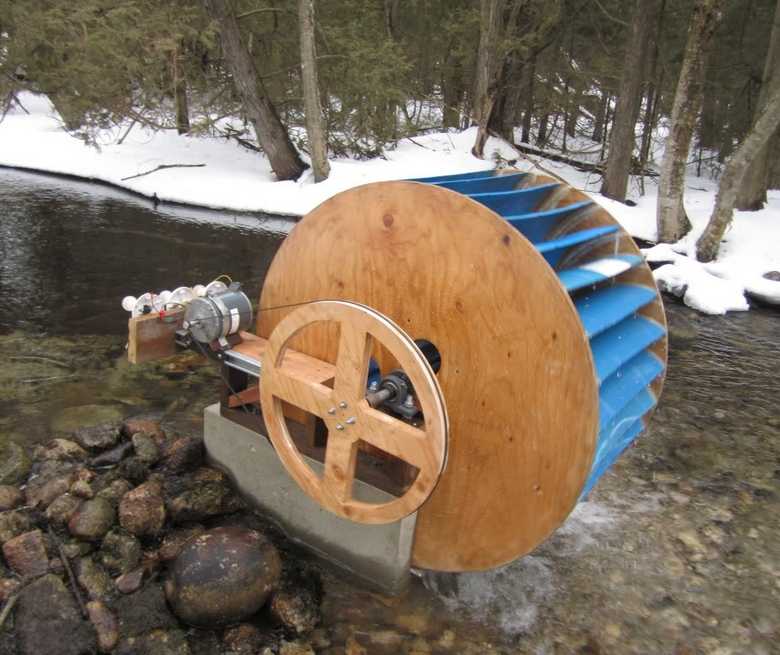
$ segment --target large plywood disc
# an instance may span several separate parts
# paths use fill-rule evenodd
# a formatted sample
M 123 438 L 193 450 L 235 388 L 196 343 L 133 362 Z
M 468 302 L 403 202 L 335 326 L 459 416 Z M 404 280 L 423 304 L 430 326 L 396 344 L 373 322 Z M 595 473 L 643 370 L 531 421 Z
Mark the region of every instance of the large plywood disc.
M 417 567 L 450 571 L 480 570 L 503 564 L 529 552 L 562 523 L 575 504 L 591 467 L 598 427 L 598 391 L 589 346 L 572 303 L 549 266 L 523 236 L 493 212 L 456 192 L 413 182 L 387 182 L 363 186 L 335 196 L 304 217 L 282 245 L 269 270 L 260 301 L 257 333 L 266 338 L 292 308 L 264 309 L 323 299 L 342 299 L 362 303 L 388 316 L 413 338 L 430 340 L 439 350 L 443 362 L 437 375 L 450 419 L 448 463 L 433 494 L 419 510 L 412 562 Z M 324 328 L 307 330 L 290 343 L 297 350 L 335 364 L 339 335 Z

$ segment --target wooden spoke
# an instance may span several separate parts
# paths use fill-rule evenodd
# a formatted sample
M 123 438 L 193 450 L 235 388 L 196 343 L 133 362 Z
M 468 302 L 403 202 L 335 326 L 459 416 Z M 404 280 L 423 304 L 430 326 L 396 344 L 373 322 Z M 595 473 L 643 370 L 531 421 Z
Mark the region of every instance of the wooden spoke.
M 369 359 L 371 348 L 371 337 L 358 326 L 342 323 L 341 327 L 334 388 L 339 399 L 348 399 L 355 402 L 365 396 Z
M 442 396 L 435 377 L 424 357 L 410 337 L 386 317 L 367 307 L 345 301 L 318 301 L 303 306 L 286 316 L 269 337 L 263 356 L 260 390 L 261 405 L 268 434 L 284 466 L 303 491 L 328 510 L 353 521 L 367 523 L 385 523 L 399 520 L 416 510 L 428 497 L 435 487 L 446 461 L 447 418 Z M 424 429 L 417 428 L 370 407 L 365 398 L 369 357 L 373 338 L 382 344 L 392 355 L 410 379 L 425 419 Z M 419 472 L 416 479 L 402 496 L 392 501 L 378 504 L 359 501 L 352 498 L 359 439 L 417 467 Z M 340 338 L 336 360 L 334 390 L 324 386 L 316 376 L 321 366 L 298 367 L 294 371 L 284 365 L 286 344 L 308 324 L 328 322 L 339 322 Z M 280 400 L 322 417 L 329 431 L 322 478 L 314 474 L 297 449 L 285 423 Z
M 332 495 L 338 503 L 348 501 L 351 497 L 352 486 L 354 478 L 357 454 L 357 442 L 347 437 L 331 431 L 329 435 L 325 459 L 325 467 L 323 477 L 323 485 L 328 493 Z
M 412 465 L 421 470 L 427 470 L 435 466 L 436 454 L 432 452 L 431 444 L 424 430 L 413 426 L 380 411 L 373 409 L 366 404 L 360 413 L 357 422 L 361 439 L 395 457 Z
M 334 407 L 333 391 L 322 384 L 293 376 L 285 373 L 283 369 L 277 369 L 268 375 L 263 371 L 263 381 L 271 386 L 274 396 L 286 402 L 321 418 L 327 418 L 329 408 Z

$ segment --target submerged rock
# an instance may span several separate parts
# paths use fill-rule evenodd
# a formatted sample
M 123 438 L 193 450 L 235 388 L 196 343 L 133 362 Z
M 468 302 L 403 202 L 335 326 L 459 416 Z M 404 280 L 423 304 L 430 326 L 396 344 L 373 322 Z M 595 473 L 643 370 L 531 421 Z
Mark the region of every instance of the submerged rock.
M 150 436 L 143 432 L 138 432 L 132 436 L 132 442 L 135 453 L 139 460 L 148 465 L 153 465 L 161 458 L 160 450 L 155 440 Z
M 120 575 L 115 582 L 116 587 L 121 593 L 126 594 L 134 593 L 141 587 L 145 573 L 145 569 L 141 566 L 127 573 Z
M 87 452 L 80 446 L 76 442 L 60 438 L 55 438 L 44 445 L 36 447 L 33 454 L 35 461 L 53 460 L 58 461 L 69 461 L 84 462 L 88 457 Z
M 108 423 L 118 423 L 123 419 L 123 413 L 120 407 L 109 405 L 89 404 L 81 406 L 67 408 L 58 413 L 51 422 L 51 427 L 54 432 L 71 434 Z
M 104 568 L 90 557 L 82 557 L 78 562 L 76 568 L 76 577 L 79 584 L 87 594 L 90 599 L 95 600 L 103 600 L 109 597 L 113 590 L 114 586 L 110 577 Z
M 178 623 L 168 607 L 162 588 L 158 585 L 148 584 L 138 592 L 120 597 L 113 606 L 119 622 L 120 635 L 123 640 L 145 634 L 152 630 L 174 628 L 178 627 Z
M 42 532 L 38 530 L 34 530 L 22 534 L 7 541 L 3 546 L 3 555 L 9 567 L 20 576 L 29 578 L 42 575 L 48 572 L 49 563 Z
M 162 488 L 160 483 L 156 481 L 150 481 L 126 493 L 122 498 L 119 505 L 119 520 L 122 527 L 136 536 L 146 535 L 157 535 L 161 530 L 165 522 L 166 512 L 162 496 Z
M 23 448 L 19 444 L 10 441 L 0 444 L 0 484 L 7 485 L 15 485 L 20 484 L 25 481 L 30 472 L 32 463 Z
M 119 637 L 118 624 L 115 616 L 101 601 L 89 601 L 86 606 L 89 618 L 96 632 L 98 649 L 101 653 L 109 653 L 116 647 Z
M 120 430 L 120 424 L 117 422 L 107 422 L 91 426 L 79 428 L 73 435 L 73 439 L 84 448 L 91 451 L 102 450 L 115 446 L 119 441 L 121 437 Z
M 167 598 L 173 610 L 180 619 L 192 625 L 223 625 L 239 621 L 256 613 L 264 604 L 278 583 L 281 571 L 281 560 L 274 546 L 259 532 L 235 527 L 214 529 L 189 541 L 174 562 L 165 587 Z
M 0 512 L 10 510 L 15 508 L 22 504 L 24 500 L 24 495 L 17 487 L 9 485 L 0 485 Z
M 204 452 L 203 444 L 202 440 L 191 437 L 180 437 L 172 442 L 166 449 L 164 453 L 164 465 L 167 470 L 176 473 L 181 473 L 196 468 L 202 464 Z
M 45 512 L 46 519 L 52 525 L 58 527 L 64 527 L 72 517 L 81 505 L 82 500 L 70 493 L 64 493 L 56 498 L 48 507 Z
M 195 480 L 194 483 L 185 482 L 180 492 L 175 484 L 171 495 L 167 500 L 166 505 L 174 523 L 178 524 L 198 521 L 235 512 L 243 508 L 243 503 L 227 482 L 207 482 L 199 483 Z
M 124 421 L 122 427 L 122 431 L 125 436 L 129 438 L 138 433 L 145 433 L 154 439 L 158 446 L 161 446 L 165 440 L 166 436 L 159 421 L 153 419 L 143 418 L 131 418 Z
M 0 513 L 0 544 L 4 544 L 11 539 L 19 535 L 32 529 L 33 523 L 28 514 L 21 510 L 12 510 Z
M 68 522 L 69 533 L 75 537 L 89 541 L 98 541 L 106 535 L 115 521 L 116 514 L 112 504 L 103 498 L 95 498 L 83 502 Z
M 130 453 L 133 447 L 131 442 L 126 442 L 121 444 L 108 451 L 104 452 L 92 459 L 91 465 L 95 467 L 102 467 L 115 465 L 122 461 L 125 456 Z
M 131 456 L 123 460 L 118 467 L 119 474 L 134 484 L 140 484 L 145 481 L 149 474 L 149 466 L 136 456 Z
M 288 631 L 300 635 L 310 632 L 317 626 L 321 619 L 320 606 L 322 591 L 321 581 L 318 574 L 313 571 L 295 571 L 286 573 L 279 587 L 272 596 L 269 605 L 271 616 Z
M 27 504 L 40 509 L 45 509 L 59 496 L 69 491 L 71 485 L 76 478 L 76 473 L 74 465 L 55 461 L 44 462 L 37 476 L 29 481 L 25 490 L 25 499 Z
M 223 635 L 223 642 L 230 652 L 240 654 L 253 654 L 259 652 L 263 644 L 263 635 L 259 629 L 254 625 L 246 623 L 242 623 L 226 629 Z
M 183 630 L 164 630 L 158 629 L 140 637 L 131 638 L 121 643 L 116 651 L 117 655 L 192 655 Z
M 132 489 L 132 484 L 123 478 L 119 478 L 114 480 L 109 484 L 96 493 L 97 497 L 106 499 L 113 505 L 118 505 L 123 496 Z
M 170 561 L 176 558 L 185 544 L 192 538 L 205 532 L 205 527 L 197 523 L 196 525 L 175 529 L 165 536 L 159 549 L 158 554 L 161 561 L 165 562 Z
M 128 573 L 138 566 L 142 552 L 141 545 L 137 538 L 121 530 L 113 529 L 104 537 L 99 554 L 99 560 L 112 574 L 117 575 Z
M 87 655 L 95 652 L 96 645 L 94 630 L 88 622 L 82 619 L 72 595 L 67 589 L 61 579 L 52 574 L 47 574 L 30 584 L 21 592 L 16 612 L 15 629 L 21 655 Z

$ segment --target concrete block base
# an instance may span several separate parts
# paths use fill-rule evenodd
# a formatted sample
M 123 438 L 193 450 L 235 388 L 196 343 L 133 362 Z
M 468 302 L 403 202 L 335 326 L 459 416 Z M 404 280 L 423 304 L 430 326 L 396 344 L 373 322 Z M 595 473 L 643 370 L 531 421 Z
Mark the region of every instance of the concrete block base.
M 381 525 L 367 525 L 350 522 L 325 510 L 303 493 L 282 465 L 269 441 L 264 437 L 221 416 L 219 404 L 206 407 L 204 418 L 204 442 L 208 458 L 213 464 L 227 472 L 241 493 L 258 509 L 279 525 L 291 539 L 369 583 L 389 593 L 399 593 L 408 582 L 416 513 L 396 523 Z M 386 502 L 393 499 L 391 495 L 356 479 L 353 494 L 362 500 L 373 502 Z M 322 473 L 322 463 L 307 458 L 308 463 L 317 474 Z

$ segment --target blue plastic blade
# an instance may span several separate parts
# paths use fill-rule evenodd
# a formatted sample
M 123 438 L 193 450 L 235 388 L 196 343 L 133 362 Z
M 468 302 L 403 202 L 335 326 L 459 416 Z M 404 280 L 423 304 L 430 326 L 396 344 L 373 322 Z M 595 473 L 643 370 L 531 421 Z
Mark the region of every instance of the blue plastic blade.
M 626 284 L 619 284 L 591 292 L 576 300 L 575 305 L 587 335 L 590 339 L 635 313 L 640 308 L 654 300 L 656 296 L 655 290 L 648 287 Z
M 518 229 L 530 242 L 537 243 L 543 241 L 552 228 L 570 216 L 583 209 L 593 205 L 592 201 L 582 201 L 573 204 L 548 210 L 505 216 L 508 222 Z
M 527 173 L 514 173 L 516 174 L 494 175 L 489 177 L 471 178 L 473 179 L 437 182 L 436 185 L 467 195 L 471 194 L 514 190 L 523 178 L 527 177 Z
M 493 176 L 497 173 L 497 169 L 488 169 L 486 170 L 475 171 L 466 173 L 449 175 L 418 178 L 409 180 L 431 184 L 435 184 L 452 181 L 481 178 Z
M 619 367 L 664 336 L 665 330 L 661 325 L 650 319 L 640 316 L 632 316 L 600 334 L 591 340 L 591 348 L 593 356 L 599 385 L 616 371 Z
M 481 203 L 502 216 L 517 216 L 530 212 L 554 189 L 561 185 L 558 183 L 551 183 L 512 191 L 467 194 L 474 200 Z
M 592 228 L 569 234 L 559 238 L 547 241 L 542 241 L 535 244 L 538 250 L 552 267 L 555 267 L 560 259 L 568 248 L 614 233 L 618 232 L 618 226 L 612 225 L 602 227 Z
M 626 406 L 637 394 L 653 382 L 664 371 L 664 365 L 656 356 L 648 351 L 643 351 L 622 366 L 612 375 L 604 381 L 600 388 L 599 411 L 600 430 L 609 424 Z
M 599 259 L 577 267 L 560 271 L 558 273 L 559 278 L 567 291 L 572 292 L 604 281 L 614 277 L 638 265 L 643 260 L 639 255 L 616 255 Z
M 603 458 L 598 461 L 594 460 L 591 472 L 580 496 L 581 500 L 585 498 L 595 485 L 598 480 L 615 461 L 624 450 L 640 435 L 644 428 L 643 419 L 639 419 L 624 432 L 619 443 L 614 443 L 613 447 L 610 451 L 603 454 Z

